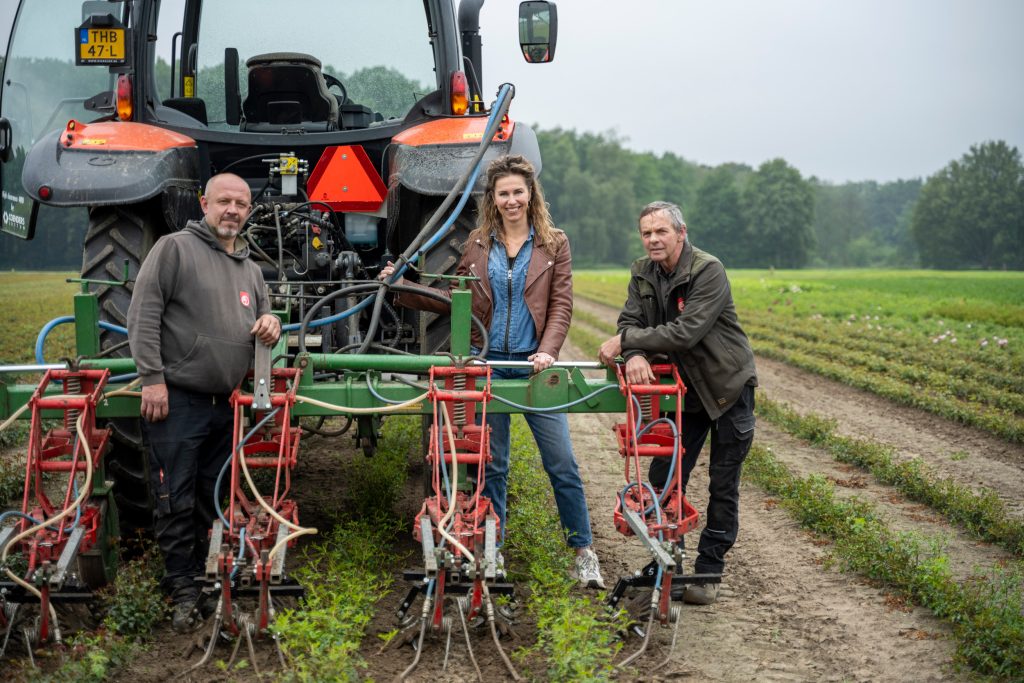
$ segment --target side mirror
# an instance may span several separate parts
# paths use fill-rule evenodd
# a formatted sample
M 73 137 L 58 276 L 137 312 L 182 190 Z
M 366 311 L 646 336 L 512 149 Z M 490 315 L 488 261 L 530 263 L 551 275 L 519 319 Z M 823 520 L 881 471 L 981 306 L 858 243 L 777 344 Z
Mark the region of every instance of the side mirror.
M 0 117 L 0 161 L 5 163 L 10 161 L 12 153 L 12 130 L 10 122 L 6 117 Z
M 520 43 L 524 59 L 529 63 L 547 63 L 554 59 L 557 34 L 557 9 L 554 2 L 529 0 L 520 3 L 519 14 L 519 27 Z

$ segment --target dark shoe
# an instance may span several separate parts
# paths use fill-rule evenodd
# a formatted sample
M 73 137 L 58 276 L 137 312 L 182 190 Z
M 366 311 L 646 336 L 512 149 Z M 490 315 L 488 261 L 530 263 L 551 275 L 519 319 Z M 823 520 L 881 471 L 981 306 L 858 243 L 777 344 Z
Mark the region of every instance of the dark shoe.
M 193 587 L 176 590 L 172 596 L 172 629 L 179 634 L 189 633 L 195 630 L 201 622 L 201 618 L 197 606 L 199 591 Z
M 719 592 L 720 583 L 708 583 L 704 584 L 693 584 L 687 586 L 682 596 L 683 602 L 696 605 L 710 605 L 716 602 Z

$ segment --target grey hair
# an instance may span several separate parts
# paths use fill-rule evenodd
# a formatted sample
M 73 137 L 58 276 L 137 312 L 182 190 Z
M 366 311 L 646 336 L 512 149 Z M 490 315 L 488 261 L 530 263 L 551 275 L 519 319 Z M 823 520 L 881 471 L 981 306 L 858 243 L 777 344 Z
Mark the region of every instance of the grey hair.
M 673 203 L 665 201 L 655 201 L 648 204 L 641 210 L 638 221 L 649 215 L 660 211 L 664 212 L 667 217 L 677 232 L 681 232 L 686 226 L 682 212 L 679 206 Z

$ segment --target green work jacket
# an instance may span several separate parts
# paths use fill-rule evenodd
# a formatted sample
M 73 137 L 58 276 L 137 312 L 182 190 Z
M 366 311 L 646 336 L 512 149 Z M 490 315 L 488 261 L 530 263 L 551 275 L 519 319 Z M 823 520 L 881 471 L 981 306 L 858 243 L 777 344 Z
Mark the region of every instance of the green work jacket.
M 659 265 L 644 257 L 632 263 L 627 300 L 618 319 L 618 331 L 622 339 L 623 356 L 665 354 L 686 373 L 689 391 L 694 391 L 711 419 L 716 419 L 733 405 L 745 385 L 757 385 L 753 353 L 747 337 L 739 325 L 725 268 L 717 258 L 691 245 L 687 240 L 667 287 L 660 283 Z M 668 296 L 658 297 L 658 291 L 666 291 Z

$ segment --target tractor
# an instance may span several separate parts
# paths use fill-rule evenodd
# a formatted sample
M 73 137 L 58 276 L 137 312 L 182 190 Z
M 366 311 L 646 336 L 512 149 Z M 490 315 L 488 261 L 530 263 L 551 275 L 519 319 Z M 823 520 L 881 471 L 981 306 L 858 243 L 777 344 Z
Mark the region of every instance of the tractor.
M 288 310 L 293 326 L 317 300 L 355 281 L 373 277 L 386 262 L 404 253 L 424 272 L 442 275 L 453 271 L 466 236 L 475 223 L 475 202 L 483 177 L 466 178 L 474 155 L 524 154 L 540 169 L 540 153 L 534 130 L 503 115 L 494 133 L 483 140 L 489 113 L 483 86 L 479 17 L 481 0 L 393 0 L 287 3 L 276 0 L 21 0 L 10 34 L 0 93 L 0 177 L 4 232 L 32 240 L 41 207 L 84 208 L 88 215 L 80 274 L 100 300 L 101 348 L 126 357 L 117 328 L 124 325 L 135 274 L 156 239 L 201 215 L 197 197 L 212 174 L 230 171 L 248 180 L 255 205 L 244 234 L 270 288 L 274 310 Z M 449 344 L 446 317 L 391 309 L 350 311 L 355 299 L 339 296 L 302 339 L 310 352 L 365 352 L 377 344 L 419 353 L 431 353 Z M 113 451 L 106 460 L 117 487 L 122 523 L 128 528 L 149 526 L 148 493 L 138 420 L 114 419 Z M 519 13 L 520 46 L 526 62 L 550 62 L 556 49 L 557 17 L 554 2 L 522 2 Z M 358 420 L 358 442 L 369 456 L 376 446 L 376 423 L 368 418 Z M 456 193 L 473 180 L 462 211 L 451 211 Z M 427 231 L 440 237 L 425 245 L 419 236 Z M 299 336 L 292 333 L 289 350 L 298 350 Z

